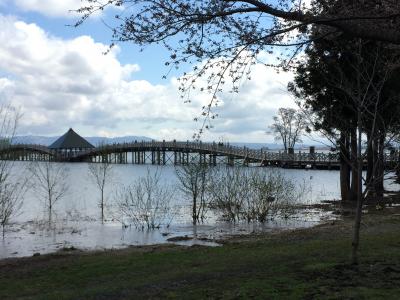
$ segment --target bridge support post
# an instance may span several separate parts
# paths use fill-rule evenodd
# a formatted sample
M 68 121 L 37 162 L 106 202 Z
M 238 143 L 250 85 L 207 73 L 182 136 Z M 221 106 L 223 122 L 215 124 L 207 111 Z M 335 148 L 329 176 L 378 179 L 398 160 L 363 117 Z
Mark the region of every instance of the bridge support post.
M 246 156 L 243 161 L 243 165 L 248 167 L 249 166 L 249 162 Z
M 227 162 L 228 166 L 234 166 L 234 157 L 232 156 L 228 156 L 228 164 Z

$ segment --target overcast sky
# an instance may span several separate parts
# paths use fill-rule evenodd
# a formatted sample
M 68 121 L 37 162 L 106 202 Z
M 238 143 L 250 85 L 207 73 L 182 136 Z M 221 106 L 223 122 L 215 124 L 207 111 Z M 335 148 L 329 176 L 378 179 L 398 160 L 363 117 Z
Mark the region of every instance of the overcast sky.
M 79 8 L 82 0 L 0 0 L 0 100 L 21 108 L 23 114 L 18 131 L 20 135 L 30 134 L 39 135 L 62 135 L 70 126 L 83 136 L 106 136 L 141 135 L 162 140 L 190 140 L 199 125 L 192 120 L 201 113 L 201 108 L 211 97 L 206 94 L 194 95 L 190 104 L 184 104 L 178 91 L 177 77 L 184 73 L 182 69 L 162 80 L 162 76 L 168 71 L 164 65 L 169 53 L 159 46 L 147 47 L 142 53 L 134 44 L 120 44 L 107 55 L 103 54 L 110 42 L 111 32 L 102 22 L 110 20 L 115 13 L 111 9 L 89 20 L 78 28 L 65 26 L 74 23 L 76 16 L 68 10 Z M 204 133 L 203 140 L 222 140 L 234 142 L 272 142 L 274 138 L 265 134 L 268 125 L 279 107 L 295 107 L 294 101 L 286 90 L 287 83 L 292 79 L 292 74 L 280 72 L 257 64 L 253 69 L 252 80 L 242 84 L 239 94 L 223 94 L 218 120 L 214 122 L 214 130 Z

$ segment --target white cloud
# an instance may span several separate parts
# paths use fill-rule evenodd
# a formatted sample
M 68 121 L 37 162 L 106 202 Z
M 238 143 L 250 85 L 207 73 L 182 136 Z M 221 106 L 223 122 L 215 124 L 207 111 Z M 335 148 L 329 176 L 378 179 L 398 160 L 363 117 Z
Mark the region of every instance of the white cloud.
M 192 121 L 195 116 L 199 115 L 201 108 L 211 98 L 207 95 L 197 93 L 190 104 L 184 104 L 178 93 L 178 83 L 175 78 L 164 84 L 155 85 L 147 81 L 138 79 L 140 67 L 134 64 L 122 65 L 118 60 L 118 48 L 113 49 L 108 55 L 104 55 L 107 45 L 96 43 L 90 36 L 81 36 L 75 39 L 65 40 L 50 35 L 35 24 L 28 24 L 11 17 L 0 16 L 0 98 L 22 108 L 24 113 L 20 128 L 20 134 L 61 134 L 71 126 L 84 135 L 145 135 L 158 139 L 172 139 L 183 140 L 190 139 L 198 125 Z M 277 107 L 294 105 L 284 88 L 292 75 L 284 73 L 276 74 L 275 70 L 256 65 L 251 80 L 241 87 L 241 93 L 234 96 L 222 95 L 223 104 L 219 111 L 220 117 L 215 123 L 215 129 L 205 135 L 206 139 L 219 139 L 222 135 L 226 139 L 240 141 L 260 141 L 267 140 L 264 132 Z
M 67 18 L 80 16 L 75 11 L 80 8 L 86 6 L 90 3 L 84 0 L 0 0 L 0 4 L 8 2 L 10 3 L 13 2 L 19 9 L 23 11 L 36 12 L 49 17 L 67 17 Z

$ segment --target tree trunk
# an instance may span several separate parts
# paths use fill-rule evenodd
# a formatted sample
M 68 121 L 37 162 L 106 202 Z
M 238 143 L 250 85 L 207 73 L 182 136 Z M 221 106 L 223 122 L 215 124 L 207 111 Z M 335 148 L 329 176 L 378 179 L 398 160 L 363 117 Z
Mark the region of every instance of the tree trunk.
M 357 128 L 355 127 L 351 129 L 351 135 L 350 133 L 351 139 L 350 143 L 351 149 L 351 160 L 352 164 L 351 169 L 352 173 L 351 188 L 351 193 L 350 197 L 351 197 L 350 201 L 356 202 L 357 200 L 357 196 L 359 188 L 358 186 L 359 184 L 359 180 L 358 163 L 357 158 L 358 160 L 357 149 Z
M 378 143 L 377 154 L 377 161 L 375 181 L 375 188 L 376 196 L 378 201 L 382 199 L 384 190 L 384 147 L 385 137 L 383 133 L 381 131 L 381 135 L 377 139 Z
M 341 197 L 342 201 L 349 201 L 350 199 L 350 177 L 349 154 L 348 139 L 349 139 L 347 134 L 342 132 L 340 136 L 340 181 Z
M 374 176 L 373 171 L 374 173 L 374 155 L 373 138 L 372 140 L 373 133 L 368 132 L 367 135 L 367 170 L 366 183 L 369 184 L 372 182 Z
M 363 198 L 362 191 L 362 176 L 358 176 L 357 195 L 357 204 L 355 220 L 353 236 L 352 245 L 352 264 L 358 264 L 358 252 L 360 236 L 360 227 L 362 215 Z M 356 140 L 357 150 L 357 173 L 360 174 L 362 173 L 363 162 L 362 159 L 362 149 L 361 151 L 362 143 L 362 137 L 361 130 L 362 126 L 361 113 L 359 108 L 358 110 L 358 119 L 357 123 L 358 131 L 358 135 Z
M 49 210 L 49 221 L 48 219 L 49 228 L 51 228 L 50 225 L 51 227 L 52 219 L 52 208 L 50 205 Z
M 193 225 L 196 225 L 198 216 L 197 215 L 197 200 L 196 198 L 198 197 L 193 197 L 192 215 L 192 219 Z
M 103 224 L 104 222 L 104 192 L 105 191 L 101 190 L 101 205 L 100 203 L 101 209 L 101 220 Z
M 395 154 L 397 162 L 396 165 L 395 169 L 396 171 L 396 182 L 399 183 L 400 183 L 400 151 L 397 150 Z

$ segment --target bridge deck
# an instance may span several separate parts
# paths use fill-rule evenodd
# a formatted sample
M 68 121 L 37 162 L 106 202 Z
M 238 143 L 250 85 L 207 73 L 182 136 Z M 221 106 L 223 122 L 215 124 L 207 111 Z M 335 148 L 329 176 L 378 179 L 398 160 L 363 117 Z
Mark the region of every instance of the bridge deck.
M 0 148 L 0 159 L 25 160 L 49 160 L 69 162 L 76 161 L 88 161 L 88 162 L 109 160 L 118 163 L 128 163 L 128 153 L 132 154 L 131 163 L 145 163 L 149 161 L 154 164 L 166 164 L 168 157 L 167 153 L 173 153 L 173 158 L 168 158 L 175 164 L 182 164 L 187 163 L 193 158 L 193 154 L 199 155 L 197 161 L 205 163 L 216 164 L 218 156 L 226 158 L 228 164 L 235 164 L 235 160 L 246 165 L 253 164 L 263 166 L 277 166 L 289 168 L 304 168 L 337 169 L 340 167 L 339 157 L 337 153 L 315 153 L 299 152 L 292 154 L 288 154 L 282 151 L 278 152 L 267 151 L 260 149 L 250 149 L 246 147 L 239 147 L 218 143 L 186 142 L 162 142 L 153 141 L 149 142 L 142 142 L 126 143 L 106 145 L 92 149 L 83 151 L 78 151 L 60 152 L 49 149 L 45 146 L 41 145 L 23 144 L 18 144 Z M 398 162 L 398 155 L 391 155 L 387 154 L 385 158 L 386 167 L 394 167 Z M 115 159 L 110 159 L 112 155 Z

